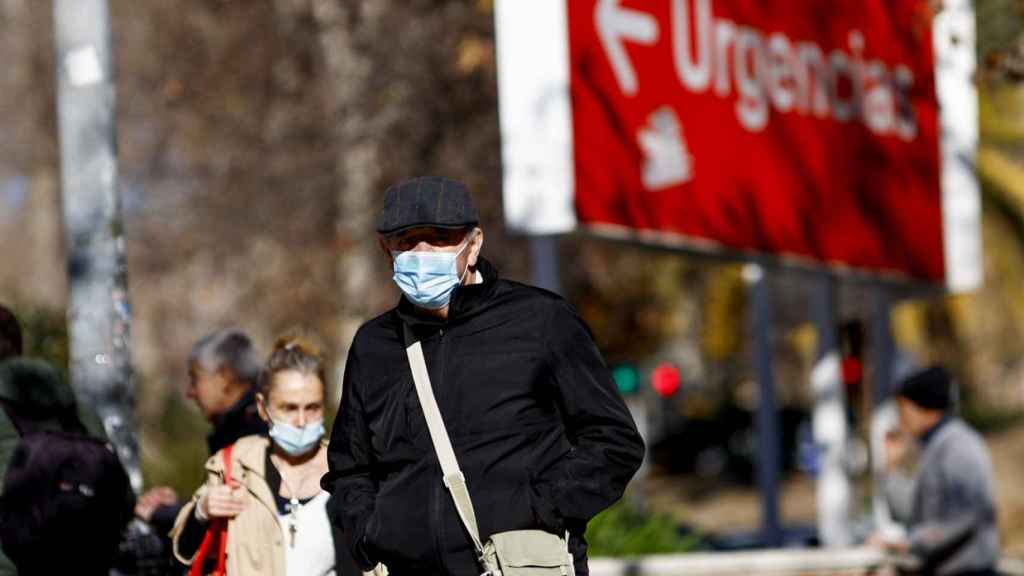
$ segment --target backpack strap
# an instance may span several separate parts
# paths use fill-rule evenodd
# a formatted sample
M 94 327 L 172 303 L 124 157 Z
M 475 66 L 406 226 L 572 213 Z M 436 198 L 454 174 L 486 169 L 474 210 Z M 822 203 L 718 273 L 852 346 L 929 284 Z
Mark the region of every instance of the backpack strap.
M 222 576 L 226 574 L 226 557 L 228 534 L 228 530 L 227 519 L 221 521 L 220 545 L 217 563 L 216 574 Z M 232 480 L 232 455 L 234 444 L 230 444 L 223 449 L 222 455 L 224 466 L 224 480 L 225 484 L 230 484 Z
M 232 480 L 232 456 L 234 444 L 230 444 L 222 450 L 222 457 L 224 468 L 224 483 L 229 484 Z
M 31 422 L 24 418 L 18 415 L 6 399 L 0 399 L 0 407 L 3 411 L 14 427 L 19 436 L 24 436 L 27 432 L 32 430 Z
M 205 561 L 216 541 L 218 554 L 216 568 L 212 575 L 221 576 L 226 575 L 226 559 L 228 532 L 228 524 L 225 518 L 217 518 L 212 521 L 192 562 L 189 572 L 189 576 L 202 576 Z M 226 486 L 232 479 L 232 455 L 234 444 L 230 444 L 221 451 L 224 467 L 224 482 Z
M 427 424 L 433 446 L 442 469 L 443 483 L 450 493 L 459 516 L 473 542 L 478 556 L 482 558 L 483 550 L 474 509 L 464 475 L 460 468 L 433 392 L 420 341 L 411 338 L 411 330 L 403 324 L 406 342 L 411 342 L 406 349 L 408 360 L 412 373 L 418 398 Z

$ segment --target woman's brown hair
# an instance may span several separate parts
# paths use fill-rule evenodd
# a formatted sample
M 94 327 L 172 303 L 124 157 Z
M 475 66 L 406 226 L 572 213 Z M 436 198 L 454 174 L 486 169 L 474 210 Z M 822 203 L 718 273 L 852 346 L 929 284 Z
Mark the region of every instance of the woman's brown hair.
M 260 376 L 259 391 L 264 397 L 268 397 L 273 383 L 273 377 L 278 373 L 288 371 L 294 371 L 299 373 L 317 375 L 326 394 L 327 383 L 323 357 L 318 346 L 302 334 L 295 333 L 280 337 L 274 344 L 273 349 Z

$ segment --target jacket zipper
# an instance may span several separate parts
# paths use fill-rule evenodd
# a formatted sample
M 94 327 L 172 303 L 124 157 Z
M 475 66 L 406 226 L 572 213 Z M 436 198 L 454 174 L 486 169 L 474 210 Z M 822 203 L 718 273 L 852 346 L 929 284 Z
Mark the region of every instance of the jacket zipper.
M 443 482 L 435 482 L 435 500 L 434 504 L 436 528 L 435 533 L 435 547 L 438 564 L 442 573 L 449 573 L 445 559 L 446 552 L 444 531 L 443 502 L 447 491 L 444 487 Z M 438 374 L 440 378 L 439 383 L 444 381 L 446 358 L 446 349 L 445 328 L 442 327 L 439 332 L 438 345 Z M 435 465 L 438 472 L 438 480 L 443 480 L 443 472 L 439 462 Z M 434 395 L 438 395 L 435 389 Z
M 444 539 L 442 534 L 443 530 L 442 501 L 445 496 L 442 482 L 435 482 L 433 509 L 434 507 L 435 524 L 437 528 L 434 532 L 435 538 L 435 554 L 437 563 L 442 573 L 447 573 L 446 563 L 444 559 L 445 552 L 443 544 Z M 438 479 L 442 477 L 438 464 Z

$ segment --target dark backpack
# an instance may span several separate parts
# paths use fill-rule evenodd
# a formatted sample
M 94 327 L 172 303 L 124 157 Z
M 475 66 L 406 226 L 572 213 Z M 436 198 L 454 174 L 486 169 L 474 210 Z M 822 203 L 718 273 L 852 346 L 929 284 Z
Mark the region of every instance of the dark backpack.
M 69 410 L 58 418 L 61 430 L 54 430 L 53 419 L 39 420 L 19 416 L 16 409 L 0 402 L 22 437 L 7 467 L 0 496 L 0 545 L 22 574 L 43 574 L 70 571 L 82 574 L 105 573 L 110 567 L 124 528 L 133 514 L 133 502 L 128 477 L 109 443 L 88 435 L 73 411 Z

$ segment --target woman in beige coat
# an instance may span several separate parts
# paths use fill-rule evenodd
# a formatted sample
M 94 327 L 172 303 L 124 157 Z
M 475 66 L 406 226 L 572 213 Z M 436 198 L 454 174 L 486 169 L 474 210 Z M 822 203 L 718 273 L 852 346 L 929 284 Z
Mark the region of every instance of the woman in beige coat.
M 172 534 L 175 557 L 187 564 L 192 564 L 211 519 L 227 518 L 226 572 L 228 576 L 325 576 L 334 575 L 353 576 L 361 574 L 338 533 L 332 529 L 326 513 L 327 493 L 320 488 L 320 478 L 327 470 L 323 420 L 326 380 L 321 356 L 309 345 L 297 339 L 282 339 L 277 342 L 262 375 L 257 399 L 260 415 L 270 426 L 269 436 L 248 436 L 238 440 L 230 450 L 231 479 L 225 484 L 224 449 L 206 462 L 207 480 L 179 514 Z M 207 561 L 215 561 L 216 550 Z

